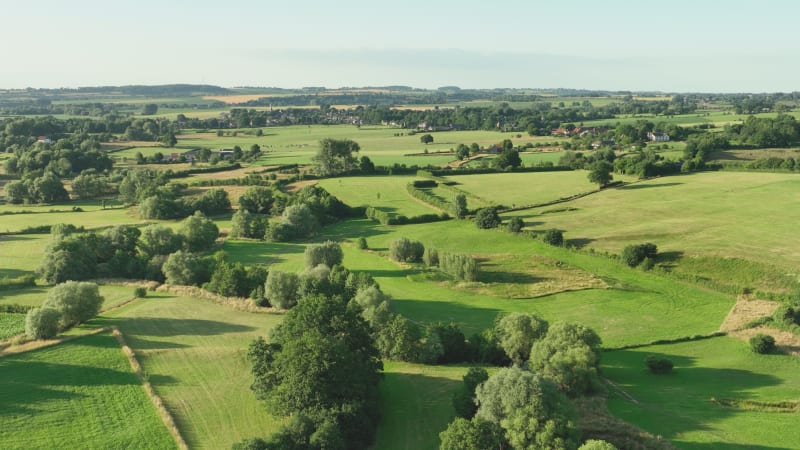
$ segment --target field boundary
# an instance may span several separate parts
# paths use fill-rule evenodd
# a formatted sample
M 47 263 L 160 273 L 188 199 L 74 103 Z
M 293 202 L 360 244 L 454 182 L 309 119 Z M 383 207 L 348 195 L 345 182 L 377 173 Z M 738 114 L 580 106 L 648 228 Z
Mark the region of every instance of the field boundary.
M 29 341 L 18 345 L 11 345 L 11 340 L 20 335 L 17 335 L 8 339 L 4 342 L 10 345 L 3 347 L 4 343 L 0 341 L 0 358 L 7 356 L 19 354 L 52 346 L 67 342 L 83 337 L 98 334 L 108 330 L 108 328 L 102 327 L 103 328 L 93 329 L 84 333 L 58 337 L 53 339 Z
M 163 423 L 173 437 L 178 447 L 182 450 L 188 450 L 188 446 L 182 436 L 172 416 L 167 409 L 163 401 L 156 393 L 146 377 L 133 349 L 127 345 L 123 334 L 116 326 L 112 326 L 110 329 L 128 360 L 130 365 L 143 387 L 148 397 L 151 401 Z M 104 328 L 100 330 L 108 330 L 108 328 Z

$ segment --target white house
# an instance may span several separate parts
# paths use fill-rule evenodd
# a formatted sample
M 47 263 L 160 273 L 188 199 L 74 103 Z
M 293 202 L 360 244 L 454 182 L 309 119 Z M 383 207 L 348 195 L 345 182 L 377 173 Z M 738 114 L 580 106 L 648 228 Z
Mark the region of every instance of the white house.
M 648 132 L 647 136 L 650 141 L 657 142 L 665 142 L 670 140 L 670 138 L 668 134 L 659 132 Z

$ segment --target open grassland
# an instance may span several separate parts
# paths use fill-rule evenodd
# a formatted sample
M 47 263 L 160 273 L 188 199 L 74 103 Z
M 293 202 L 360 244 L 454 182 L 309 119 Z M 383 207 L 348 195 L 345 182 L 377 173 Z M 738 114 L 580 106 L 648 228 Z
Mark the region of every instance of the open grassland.
M 319 185 L 350 206 L 372 206 L 394 215 L 405 215 L 409 217 L 424 214 L 436 213 L 439 211 L 412 197 L 407 193 L 406 185 L 416 179 L 410 176 L 399 176 L 383 177 L 356 177 L 321 180 Z
M 93 209 L 81 211 L 70 211 L 71 205 L 52 205 L 50 208 L 58 212 L 36 212 L 28 214 L 9 214 L 0 216 L 0 232 L 17 232 L 29 227 L 60 224 L 71 224 L 79 227 L 94 228 L 112 225 L 135 224 L 146 222 L 132 213 L 130 208 L 118 207 L 102 209 Z M 18 209 L 32 211 L 30 207 L 24 206 Z M 100 200 L 94 203 L 99 204 Z
M 767 408 L 744 409 L 722 406 L 711 399 L 766 402 L 795 401 L 800 397 L 800 358 L 786 355 L 758 355 L 751 352 L 746 343 L 726 336 L 709 340 L 612 352 L 603 355 L 603 374 L 628 393 L 633 400 L 620 396 L 614 388 L 608 405 L 614 414 L 653 433 L 672 440 L 681 449 L 777 449 L 800 448 L 800 435 L 796 434 L 797 412 L 767 412 Z M 665 375 L 652 375 L 644 367 L 644 358 L 651 354 L 669 358 L 676 364 L 673 373 Z
M 759 159 L 775 157 L 780 158 L 796 158 L 800 157 L 800 149 L 796 148 L 762 148 L 764 149 L 740 150 L 727 150 L 715 152 L 712 156 L 713 160 L 726 161 L 750 161 Z
M 5 304 L 16 304 L 26 306 L 41 306 L 45 299 L 51 286 L 38 286 L 26 288 L 5 290 L 0 291 L 0 305 Z M 105 300 L 101 307 L 104 310 L 113 308 L 133 298 L 134 287 L 130 287 L 113 285 L 99 285 L 100 295 L 103 296 Z
M 5 313 L 0 312 L 0 340 L 6 339 L 24 332 L 25 326 L 25 314 Z
M 279 428 L 283 422 L 271 417 L 249 388 L 252 381 L 249 364 L 246 360 L 247 345 L 257 336 L 266 336 L 271 328 L 281 320 L 282 315 L 241 312 L 203 300 L 150 291 L 147 298 L 138 300 L 91 321 L 86 327 L 114 325 L 120 329 L 139 358 L 151 384 L 175 419 L 177 425 L 190 448 L 224 449 L 245 438 L 269 435 Z
M 32 274 L 40 265 L 44 251 L 51 239 L 49 234 L 38 234 L 34 235 L 8 235 L 0 236 L 0 277 L 8 277 L 13 278 L 22 275 Z
M 346 245 L 344 263 L 349 269 L 370 272 L 384 291 L 392 296 L 394 309 L 419 323 L 454 322 L 460 325 L 467 335 L 490 327 L 498 313 L 508 311 L 536 312 L 551 321 L 567 320 L 586 324 L 596 329 L 609 347 L 649 342 L 716 331 L 733 304 L 733 298 L 659 276 L 628 268 L 606 258 L 573 252 L 545 245 L 531 239 L 497 231 L 479 230 L 470 222 L 452 221 L 427 224 L 385 227 L 368 220 L 353 220 L 326 228 L 325 238 L 355 241 L 358 237 L 365 236 L 372 251 L 365 252 Z M 503 270 L 486 270 L 487 284 L 467 289 L 451 289 L 448 284 L 431 279 L 417 269 L 404 267 L 384 257 L 389 243 L 402 236 L 420 241 L 439 250 L 470 254 L 482 258 L 484 264 L 501 264 Z M 235 261 L 270 263 L 283 270 L 300 271 L 303 267 L 303 245 L 293 244 L 281 251 L 277 250 L 280 244 L 232 242 L 223 247 Z M 591 274 L 610 288 L 572 291 L 576 273 Z M 524 289 L 536 289 L 538 283 L 549 284 L 548 291 L 560 293 L 534 298 L 505 298 Z M 529 269 L 531 255 L 536 255 L 544 260 L 561 262 L 564 271 L 545 270 L 537 271 Z M 503 278 L 508 284 L 503 288 L 518 290 L 511 293 L 503 292 L 490 283 Z
M 590 183 L 587 177 L 588 171 L 578 170 L 577 171 L 561 172 L 505 173 L 455 176 L 450 176 L 446 179 L 456 182 L 458 188 L 493 203 L 509 206 L 518 206 L 546 202 L 597 189 L 597 185 Z M 631 181 L 632 177 L 615 175 L 615 179 Z
M 797 281 L 797 263 L 800 259 L 800 248 L 786 243 L 793 242 L 800 215 L 800 210 L 790 207 L 800 201 L 800 178 L 792 174 L 718 172 L 655 179 L 622 188 L 612 189 L 561 205 L 509 214 L 522 217 L 535 229 L 557 228 L 565 231 L 566 238 L 595 249 L 619 253 L 626 244 L 654 242 L 667 260 L 707 257 L 732 258 L 785 268 L 783 276 Z M 712 278 L 726 277 L 721 273 L 711 273 Z M 732 266 L 724 261 L 718 264 Z M 739 271 L 727 277 L 740 275 Z
M 374 448 L 384 450 L 433 450 L 439 447 L 438 434 L 446 429 L 448 424 L 453 418 L 452 396 L 462 384 L 462 378 L 467 370 L 467 366 L 430 366 L 398 362 L 384 362 L 384 375 L 380 385 L 380 403 L 382 415 Z
M 264 135 L 260 137 L 242 132 L 238 132 L 237 136 L 218 137 L 215 132 L 187 133 L 178 136 L 178 148 L 208 147 L 213 149 L 222 148 L 232 148 L 235 144 L 245 149 L 257 143 L 265 154 L 260 160 L 260 164 L 290 164 L 295 163 L 308 164 L 319 149 L 319 141 L 324 138 L 351 139 L 359 143 L 361 150 L 359 154 L 368 156 L 377 165 L 390 166 L 394 164 L 417 165 L 423 166 L 432 165 L 437 166 L 455 160 L 455 155 L 449 151 L 461 143 L 469 145 L 474 142 L 484 147 L 500 143 L 505 139 L 511 139 L 517 146 L 530 142 L 548 142 L 552 139 L 548 137 L 533 137 L 521 134 L 519 138 L 514 134 L 491 131 L 461 131 L 433 132 L 434 142 L 426 145 L 420 142 L 421 133 L 409 134 L 407 130 L 389 127 L 375 126 L 358 128 L 346 125 L 327 126 L 321 125 L 311 126 L 267 127 L 262 128 Z M 424 153 L 427 148 L 429 154 Z
M 0 358 L 0 415 L 3 425 L 0 429 L 0 447 L 5 449 L 66 448 L 103 449 L 118 448 L 165 449 L 176 448 L 175 443 L 160 419 L 115 339 L 108 332 L 78 339 L 56 346 Z

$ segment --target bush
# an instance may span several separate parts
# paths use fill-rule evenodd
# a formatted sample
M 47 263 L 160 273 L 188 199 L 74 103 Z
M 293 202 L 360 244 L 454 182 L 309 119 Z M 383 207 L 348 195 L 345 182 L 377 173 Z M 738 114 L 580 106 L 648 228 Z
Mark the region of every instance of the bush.
M 525 224 L 522 218 L 518 217 L 514 217 L 509 220 L 507 227 L 509 231 L 513 233 L 518 233 L 524 228 Z
M 366 238 L 362 237 L 360 237 L 357 241 L 357 247 L 358 249 L 363 250 L 368 249 L 368 246 Z
M 428 267 L 434 267 L 439 265 L 439 257 L 438 250 L 434 249 L 435 248 L 426 247 L 423 254 L 423 263 Z
M 648 355 L 645 361 L 646 365 L 651 372 L 655 374 L 661 374 L 668 373 L 672 370 L 674 365 L 672 361 L 666 358 L 662 358 L 652 355 Z
M 163 265 L 162 270 L 166 278 L 167 283 L 181 285 L 198 285 L 208 280 L 210 276 L 208 264 L 195 254 L 179 250 L 169 255 Z
M 264 295 L 272 306 L 282 309 L 289 309 L 297 303 L 297 292 L 299 285 L 299 277 L 293 273 L 283 272 L 276 270 L 270 270 L 266 279 L 264 290 Z
M 751 350 L 756 353 L 762 354 L 766 354 L 771 353 L 775 350 L 775 340 L 772 336 L 760 333 L 750 338 L 749 342 Z
M 497 212 L 496 208 L 489 207 L 481 209 L 476 213 L 475 222 L 477 227 L 483 229 L 487 229 L 496 228 L 502 222 Z
M 62 328 L 66 328 L 70 326 L 84 322 L 92 318 L 99 313 L 104 298 L 99 293 L 98 284 L 86 282 L 67 281 L 65 283 L 54 286 L 49 292 L 47 297 L 42 306 L 43 309 L 50 308 L 60 311 Z
M 476 281 L 478 276 L 478 265 L 475 259 L 468 255 L 448 253 L 442 252 L 439 256 L 439 266 L 441 270 L 459 280 L 470 281 Z
M 202 212 L 196 211 L 193 215 L 188 217 L 182 221 L 181 229 L 181 233 L 185 237 L 184 244 L 187 250 L 193 252 L 202 251 L 210 249 L 216 240 L 219 234 L 219 230 L 216 224 L 205 216 Z
M 557 246 L 562 246 L 564 241 L 563 232 L 557 229 L 548 229 L 542 237 L 542 241 L 550 245 Z
M 142 287 L 136 287 L 134 290 L 134 297 L 139 298 L 145 298 L 147 294 L 147 292 L 146 288 Z
M 419 262 L 424 254 L 424 247 L 422 243 L 417 241 L 413 241 L 403 237 L 399 239 L 391 242 L 389 250 L 391 258 L 397 261 L 406 262 Z
M 654 259 L 657 255 L 657 245 L 650 243 L 644 243 L 646 244 L 630 245 L 625 247 L 621 255 L 622 260 L 630 267 L 635 267 L 642 263 L 647 258 Z
M 47 307 L 42 308 L 34 308 L 27 312 L 25 323 L 25 333 L 28 338 L 36 340 L 41 339 L 49 339 L 55 337 L 59 329 L 59 323 L 61 319 L 61 314 L 58 310 Z
M 341 264 L 343 259 L 343 253 L 339 244 L 333 241 L 326 241 L 325 243 L 312 245 L 308 246 L 305 251 L 305 267 L 308 269 L 313 268 L 321 264 L 331 267 Z

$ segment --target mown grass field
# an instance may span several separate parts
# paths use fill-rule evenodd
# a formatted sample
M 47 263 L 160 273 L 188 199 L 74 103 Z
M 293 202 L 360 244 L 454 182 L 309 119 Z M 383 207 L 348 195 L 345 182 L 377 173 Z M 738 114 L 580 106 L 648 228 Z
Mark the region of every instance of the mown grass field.
M 57 346 L 0 358 L 0 419 L 4 425 L 0 429 L 0 447 L 7 449 L 55 448 L 107 449 L 113 448 L 170 449 L 176 446 L 129 364 L 117 342 L 109 333 L 80 338 Z
M 726 337 L 720 337 L 709 340 L 604 353 L 603 358 L 603 374 L 631 395 L 635 402 L 620 395 L 612 395 L 608 405 L 614 414 L 651 432 L 672 440 L 680 449 L 777 449 L 800 448 L 800 435 L 796 434 L 797 413 L 786 413 L 736 409 L 713 403 L 712 398 L 774 402 L 781 401 L 796 401 L 800 396 L 800 358 L 787 355 L 758 355 L 751 352 L 746 342 Z M 644 368 L 644 358 L 651 354 L 666 357 L 676 363 L 672 374 L 652 375 Z
M 36 234 L 34 235 L 12 235 L 0 236 L 0 277 L 16 277 L 21 275 L 32 274 L 40 265 L 44 251 L 51 239 L 49 234 Z
M 518 206 L 546 202 L 597 189 L 597 185 L 588 181 L 588 171 L 577 170 L 566 172 L 501 173 L 493 174 L 450 176 L 446 179 L 458 182 L 457 187 L 462 190 L 494 203 L 509 206 Z M 632 181 L 634 177 L 615 175 L 615 180 Z
M 437 210 L 412 197 L 407 193 L 406 186 L 417 178 L 410 176 L 395 176 L 389 177 L 381 176 L 379 177 L 357 177 L 321 180 L 319 185 L 350 206 L 372 206 L 394 215 L 405 215 L 409 217 L 418 215 L 436 213 Z
M 272 417 L 249 389 L 252 379 L 246 355 L 248 345 L 256 336 L 266 336 L 271 328 L 281 320 L 282 315 L 241 312 L 203 300 L 171 294 L 149 292 L 147 298 L 138 300 L 89 322 L 86 327 L 116 325 L 125 335 L 128 345 L 133 348 L 157 394 L 162 398 L 190 448 L 224 449 L 245 438 L 270 435 L 282 425 L 282 421 Z
M 789 206 L 800 200 L 800 177 L 790 174 L 718 172 L 654 179 L 617 189 L 612 189 L 567 203 L 546 208 L 516 212 L 508 215 L 522 217 L 536 228 L 555 228 L 564 230 L 566 239 L 578 239 L 581 244 L 601 251 L 620 252 L 625 245 L 653 241 L 668 258 L 735 258 L 783 268 L 783 276 L 798 280 L 797 263 L 800 259 L 800 247 L 786 244 L 793 241 L 800 211 Z M 749 269 L 744 267 L 727 277 L 737 278 Z M 709 276 L 725 278 L 718 270 Z
M 144 223 L 145 221 L 141 219 L 128 208 L 117 207 L 113 208 L 85 210 L 81 212 L 66 212 L 58 208 L 58 212 L 38 212 L 31 214 L 11 214 L 0 216 L 0 232 L 17 232 L 29 227 L 52 225 L 63 223 L 92 228 L 114 225 Z M 19 210 L 29 210 L 27 207 Z
M 41 306 L 47 296 L 51 286 L 38 286 L 29 288 L 13 289 L 0 291 L 0 304 L 16 304 L 26 306 Z M 134 287 L 111 285 L 99 285 L 99 291 L 105 300 L 100 309 L 106 310 L 117 306 L 133 298 Z

